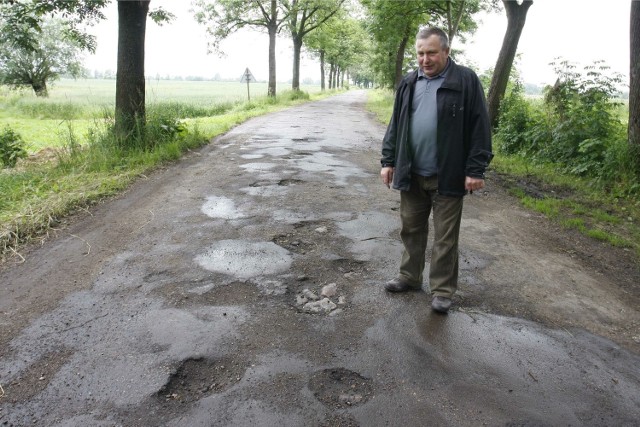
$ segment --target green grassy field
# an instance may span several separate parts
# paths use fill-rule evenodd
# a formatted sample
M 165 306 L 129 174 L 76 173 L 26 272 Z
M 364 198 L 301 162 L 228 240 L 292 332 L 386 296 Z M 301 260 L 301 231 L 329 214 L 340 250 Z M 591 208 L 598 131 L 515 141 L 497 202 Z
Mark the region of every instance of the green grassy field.
M 0 87 L 0 129 L 8 125 L 21 135 L 27 143 L 27 148 L 30 153 L 36 152 L 46 147 L 59 147 L 67 141 L 71 129 L 81 143 L 85 141 L 87 132 L 95 123 L 113 115 L 115 100 L 115 80 L 83 79 L 64 79 L 51 86 L 49 98 L 37 98 L 31 90 L 13 91 L 5 87 Z M 247 85 L 239 82 L 186 81 L 148 79 L 146 86 L 147 91 L 146 98 L 148 111 L 169 105 L 173 109 L 180 108 L 187 123 L 197 123 L 201 131 L 207 134 L 207 127 L 216 120 L 210 112 L 216 110 L 216 106 L 227 106 L 246 101 L 248 96 Z M 249 89 L 251 100 L 267 97 L 267 83 L 251 83 Z M 310 93 L 320 92 L 320 86 L 302 85 L 301 90 Z M 290 84 L 280 83 L 277 87 L 278 94 L 290 89 Z

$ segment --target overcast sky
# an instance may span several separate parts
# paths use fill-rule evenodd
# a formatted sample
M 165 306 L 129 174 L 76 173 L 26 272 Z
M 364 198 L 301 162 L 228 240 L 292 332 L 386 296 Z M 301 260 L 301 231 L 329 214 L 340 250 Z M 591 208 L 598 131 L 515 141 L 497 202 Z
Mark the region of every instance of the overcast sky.
M 519 66 L 524 81 L 536 84 L 552 84 L 556 77 L 550 64 L 558 56 L 582 67 L 596 60 L 604 60 L 613 70 L 622 74 L 628 82 L 629 66 L 629 24 L 630 0 L 535 0 L 527 15 L 527 21 L 517 50 L 521 55 Z M 173 23 L 160 27 L 150 21 L 147 26 L 146 51 L 146 74 L 150 76 L 181 75 L 212 77 L 217 74 L 239 79 L 245 68 L 249 68 L 258 80 L 268 80 L 268 35 L 252 31 L 235 35 L 221 45 L 227 54 L 223 59 L 208 53 L 204 27 L 193 21 L 188 0 L 151 0 L 151 8 L 162 7 L 175 14 L 177 18 Z M 484 15 L 479 29 L 464 47 L 466 56 L 460 62 L 471 62 L 481 71 L 494 66 L 501 46 L 507 21 L 503 10 L 500 14 Z M 87 57 L 86 66 L 91 70 L 116 70 L 117 36 L 117 2 L 113 1 L 105 10 L 107 19 L 89 30 L 97 36 L 98 46 L 96 54 Z M 282 37 L 277 41 L 277 76 L 279 81 L 290 80 L 292 73 L 292 45 L 289 39 Z M 319 79 L 319 66 L 317 61 L 308 55 L 302 55 L 301 78 Z M 454 48 L 461 48 L 454 39 Z

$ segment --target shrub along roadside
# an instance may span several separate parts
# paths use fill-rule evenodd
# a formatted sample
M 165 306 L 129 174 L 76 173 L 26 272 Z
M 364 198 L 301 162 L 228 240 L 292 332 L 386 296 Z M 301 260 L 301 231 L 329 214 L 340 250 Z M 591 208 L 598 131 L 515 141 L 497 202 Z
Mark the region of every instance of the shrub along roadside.
M 11 168 L 15 166 L 18 160 L 27 156 L 27 153 L 25 147 L 25 143 L 20 135 L 11 128 L 7 126 L 0 132 L 0 167 L 4 167 Z
M 150 111 L 145 130 L 126 143 L 116 139 L 111 131 L 113 117 L 107 116 L 96 120 L 88 135 L 88 143 L 81 145 L 71 128 L 68 132 L 64 149 L 57 150 L 52 158 L 42 160 L 18 162 L 16 169 L 0 171 L 0 254 L 2 260 L 12 254 L 20 258 L 19 250 L 20 246 L 37 238 L 44 240 L 53 226 L 59 223 L 65 216 L 115 194 L 128 187 L 133 181 L 161 165 L 179 159 L 184 152 L 207 144 L 210 139 L 253 117 L 282 109 L 313 99 L 318 99 L 337 93 L 331 91 L 310 96 L 305 93 L 284 92 L 276 98 L 261 98 L 235 105 L 223 115 L 182 121 L 170 110 Z
M 502 135 L 496 135 L 494 146 L 496 156 L 491 164 L 489 178 L 498 180 L 526 207 L 541 213 L 565 227 L 576 230 L 591 237 L 615 246 L 634 250 L 640 262 L 640 189 L 637 183 L 640 182 L 640 172 L 635 170 L 630 159 L 640 159 L 639 155 L 631 156 L 629 144 L 621 145 L 620 139 L 615 139 L 606 155 L 609 160 L 605 169 L 594 175 L 575 170 L 571 162 L 565 163 L 554 162 L 541 156 L 530 143 L 532 134 L 549 145 L 551 136 L 546 127 L 547 114 L 536 110 L 538 104 L 521 97 L 503 101 L 512 105 L 507 114 L 511 116 L 509 120 L 502 121 L 497 134 L 510 132 L 510 139 L 500 139 Z M 372 91 L 370 95 L 367 108 L 374 112 L 384 125 L 390 120 L 393 103 L 393 93 L 389 91 Z M 504 142 L 522 146 L 523 150 L 506 147 Z M 592 162 L 588 156 L 585 162 Z

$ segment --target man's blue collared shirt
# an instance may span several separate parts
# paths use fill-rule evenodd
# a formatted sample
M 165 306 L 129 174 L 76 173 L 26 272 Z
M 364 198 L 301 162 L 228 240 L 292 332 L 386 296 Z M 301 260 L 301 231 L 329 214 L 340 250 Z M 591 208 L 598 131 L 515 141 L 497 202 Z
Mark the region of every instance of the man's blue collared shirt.
M 449 61 L 442 73 L 431 78 L 425 75 L 421 69 L 418 70 L 418 76 L 412 102 L 409 139 L 413 153 L 412 172 L 422 176 L 432 176 L 437 174 L 437 102 L 436 93 L 444 81 L 449 65 Z

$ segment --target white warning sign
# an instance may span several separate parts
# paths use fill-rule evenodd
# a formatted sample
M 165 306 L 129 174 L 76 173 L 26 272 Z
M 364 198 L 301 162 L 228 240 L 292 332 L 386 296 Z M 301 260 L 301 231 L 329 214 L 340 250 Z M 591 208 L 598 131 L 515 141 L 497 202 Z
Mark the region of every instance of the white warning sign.
M 240 82 L 245 83 L 245 82 L 248 83 L 256 82 L 257 81 L 249 69 L 250 68 L 246 68 L 246 69 L 242 76 L 240 80 Z

